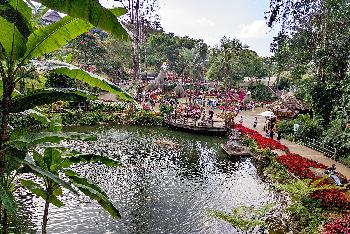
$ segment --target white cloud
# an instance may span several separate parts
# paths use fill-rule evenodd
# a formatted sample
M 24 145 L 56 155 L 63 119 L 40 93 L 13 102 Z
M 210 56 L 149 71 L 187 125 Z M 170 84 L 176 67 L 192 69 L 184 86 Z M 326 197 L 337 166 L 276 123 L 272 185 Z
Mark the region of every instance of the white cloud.
M 251 23 L 246 25 L 244 25 L 240 26 L 240 30 L 238 34 L 237 35 L 238 38 L 245 39 L 256 39 L 265 37 L 269 31 L 269 29 L 264 20 L 256 20 Z
M 200 25 L 201 26 L 208 26 L 212 27 L 215 26 L 215 23 L 212 21 L 206 18 L 201 18 L 197 20 L 196 19 L 196 23 Z

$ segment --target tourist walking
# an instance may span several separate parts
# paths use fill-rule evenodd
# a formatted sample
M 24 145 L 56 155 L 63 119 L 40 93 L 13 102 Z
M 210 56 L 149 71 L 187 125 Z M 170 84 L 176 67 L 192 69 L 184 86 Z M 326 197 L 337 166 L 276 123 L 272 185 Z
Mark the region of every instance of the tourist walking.
M 274 133 L 273 129 L 271 128 L 269 132 L 269 136 L 272 140 L 273 139 Z
M 253 123 L 253 128 L 256 128 L 258 123 L 258 120 L 256 116 Z
M 282 135 L 280 131 L 277 131 L 277 139 L 280 143 L 280 141 L 282 137 Z
M 239 121 L 239 123 L 242 127 L 243 123 L 243 117 L 242 115 Z

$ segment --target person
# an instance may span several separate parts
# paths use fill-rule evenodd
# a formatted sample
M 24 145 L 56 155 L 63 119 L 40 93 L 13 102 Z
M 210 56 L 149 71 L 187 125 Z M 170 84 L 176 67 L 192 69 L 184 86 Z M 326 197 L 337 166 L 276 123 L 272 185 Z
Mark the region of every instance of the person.
M 336 165 L 334 164 L 332 164 L 332 166 L 326 169 L 325 174 L 329 174 L 329 176 L 334 182 L 337 186 L 341 186 L 342 184 L 340 180 L 335 171 L 336 171 Z
M 281 132 L 277 131 L 277 140 L 280 141 L 282 137 L 282 136 Z
M 269 132 L 269 136 L 272 140 L 273 139 L 274 133 L 273 129 L 271 128 Z
M 211 122 L 213 119 L 214 112 L 213 109 L 210 109 L 208 113 L 209 117 L 208 118 Z
M 243 125 L 243 117 L 242 115 L 239 121 L 240 125 Z
M 256 116 L 253 123 L 253 127 L 256 128 L 258 123 L 258 120 Z
M 300 125 L 297 123 L 296 122 L 293 126 L 294 134 L 296 134 L 298 132 Z

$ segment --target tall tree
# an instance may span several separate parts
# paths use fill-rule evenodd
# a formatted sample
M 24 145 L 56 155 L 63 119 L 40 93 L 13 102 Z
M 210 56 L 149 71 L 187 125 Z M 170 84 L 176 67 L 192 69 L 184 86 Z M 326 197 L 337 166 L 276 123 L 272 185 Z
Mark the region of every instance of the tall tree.
M 141 44 L 145 42 L 146 39 L 149 32 L 155 30 L 160 30 L 161 28 L 159 21 L 159 17 L 157 13 L 158 4 L 158 0 L 119 0 L 128 11 L 127 15 L 124 18 L 127 27 L 132 35 L 132 40 L 133 44 L 132 51 L 133 73 L 133 78 L 136 80 L 140 79 L 140 70 Z
M 333 87 L 341 85 L 341 81 L 345 79 L 347 73 L 350 60 L 349 52 L 350 50 L 350 12 L 349 1 L 345 0 L 288 0 L 284 1 L 274 0 L 270 0 L 270 11 L 267 17 L 269 26 L 273 26 L 280 23 L 282 27 L 278 37 L 276 37 L 273 46 L 279 66 L 291 71 L 298 75 L 309 72 L 316 78 L 315 82 L 319 82 L 311 92 L 314 96 L 312 101 L 314 105 L 314 110 L 328 123 L 330 119 L 333 107 L 329 108 L 334 102 L 330 103 L 329 98 L 326 94 L 334 92 Z M 318 108 L 320 106 L 326 106 L 325 110 Z
M 237 39 L 231 39 L 224 37 L 220 40 L 220 44 L 211 50 L 210 60 L 209 63 L 209 68 L 207 74 L 208 79 L 222 81 L 228 86 L 230 86 L 237 81 L 242 77 L 240 72 L 238 68 L 239 64 L 239 60 L 238 58 L 241 51 L 243 47 L 242 43 Z

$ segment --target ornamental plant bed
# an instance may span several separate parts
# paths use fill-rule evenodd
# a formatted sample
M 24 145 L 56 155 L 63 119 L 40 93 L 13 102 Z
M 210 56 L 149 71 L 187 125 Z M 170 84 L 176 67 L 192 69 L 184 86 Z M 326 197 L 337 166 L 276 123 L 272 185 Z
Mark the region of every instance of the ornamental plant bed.
M 310 168 L 315 168 L 326 169 L 326 166 L 313 160 L 307 159 L 297 154 L 287 154 L 276 157 L 277 162 L 286 167 L 288 171 L 292 173 L 296 176 L 301 179 L 311 179 L 314 181 L 320 179 L 321 177 L 315 175 Z M 350 209 L 350 202 L 346 195 L 346 189 L 334 188 L 330 189 L 318 190 L 311 194 L 311 198 L 313 198 L 319 201 L 321 206 L 328 209 L 337 208 L 345 210 Z M 334 185 L 328 178 L 321 183 L 317 186 L 326 185 Z M 340 175 L 341 178 L 345 176 Z
M 234 129 L 238 131 L 244 135 L 248 136 L 249 138 L 254 139 L 257 143 L 260 149 L 264 149 L 269 148 L 272 150 L 278 149 L 287 152 L 288 150 L 288 148 L 284 145 L 277 141 L 271 138 L 268 138 L 263 136 L 259 133 L 256 131 L 245 127 L 241 125 L 236 125 L 238 124 L 234 125 Z
M 324 233 L 327 234 L 346 234 L 350 233 L 350 215 L 349 215 L 342 218 L 326 223 Z

